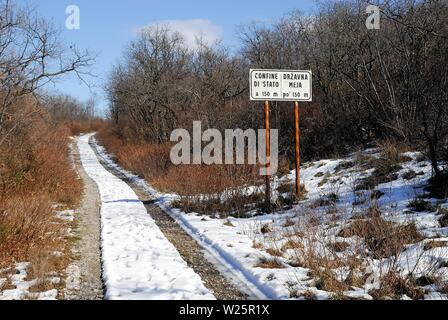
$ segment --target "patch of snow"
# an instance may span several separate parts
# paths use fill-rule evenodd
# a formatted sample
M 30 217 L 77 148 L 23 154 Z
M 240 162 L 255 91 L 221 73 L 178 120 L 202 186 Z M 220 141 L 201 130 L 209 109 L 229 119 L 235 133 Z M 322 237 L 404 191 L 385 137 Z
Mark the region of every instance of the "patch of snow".
M 81 284 L 81 272 L 79 267 L 75 264 L 71 264 L 67 267 L 66 272 L 67 276 L 66 281 L 66 287 L 68 291 L 76 291 L 80 290 Z
M 0 300 L 22 300 L 26 299 L 45 300 L 56 300 L 59 292 L 55 289 L 39 293 L 30 293 L 29 289 L 37 283 L 37 280 L 26 281 L 27 275 L 27 270 L 30 264 L 28 263 L 19 263 L 14 266 L 15 274 L 10 276 L 9 281 L 15 288 L 2 291 L 0 291 Z

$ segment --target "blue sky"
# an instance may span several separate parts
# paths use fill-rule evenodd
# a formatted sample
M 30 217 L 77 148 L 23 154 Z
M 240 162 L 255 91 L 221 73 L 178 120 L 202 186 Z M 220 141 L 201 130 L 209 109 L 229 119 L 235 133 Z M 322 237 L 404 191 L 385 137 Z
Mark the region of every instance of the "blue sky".
M 48 90 L 72 95 L 80 100 L 86 100 L 93 94 L 97 96 L 99 108 L 103 110 L 107 108 L 107 101 L 104 96 L 103 88 L 111 68 L 121 57 L 125 46 L 135 37 L 136 30 L 145 26 L 161 22 L 168 22 L 173 28 L 185 33 L 187 37 L 200 31 L 203 36 L 212 40 L 219 38 L 226 44 L 233 47 L 238 45 L 238 38 L 237 34 L 238 26 L 253 21 L 268 23 L 294 9 L 298 9 L 304 12 L 311 12 L 314 5 L 314 0 L 223 0 L 219 1 L 203 0 L 89 0 L 18 0 L 18 3 L 34 7 L 38 14 L 52 20 L 55 25 L 62 29 L 62 37 L 65 42 L 76 44 L 80 48 L 85 48 L 95 52 L 98 56 L 93 71 L 99 78 L 89 80 L 94 87 L 89 88 L 74 77 L 67 77 L 48 88 Z M 65 12 L 68 5 L 76 5 L 80 8 L 81 18 L 81 28 L 77 30 L 65 30 L 65 23 L 67 16 Z

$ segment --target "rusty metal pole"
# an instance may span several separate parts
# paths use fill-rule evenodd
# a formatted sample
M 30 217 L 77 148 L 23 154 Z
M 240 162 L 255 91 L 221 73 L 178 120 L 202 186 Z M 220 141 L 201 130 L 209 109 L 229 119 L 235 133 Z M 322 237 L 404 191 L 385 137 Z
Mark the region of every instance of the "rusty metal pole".
M 299 109 L 299 103 L 295 102 L 294 108 L 295 118 L 295 142 L 296 164 L 296 194 L 299 199 L 301 192 L 301 187 L 300 168 L 301 164 L 300 153 L 300 128 L 299 124 L 300 120 Z
M 270 139 L 270 105 L 269 101 L 266 101 L 264 106 L 266 123 L 266 170 L 267 168 L 266 175 L 266 201 L 267 209 L 270 213 L 271 201 L 271 181 L 270 170 L 271 160 Z

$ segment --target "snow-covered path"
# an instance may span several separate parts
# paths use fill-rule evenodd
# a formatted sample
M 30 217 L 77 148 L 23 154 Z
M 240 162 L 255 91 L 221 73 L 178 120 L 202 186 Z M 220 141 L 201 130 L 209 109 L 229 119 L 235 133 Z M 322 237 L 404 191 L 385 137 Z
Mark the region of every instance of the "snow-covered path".
M 181 257 L 173 245 L 168 241 L 147 212 L 143 204 L 131 188 L 124 182 L 110 173 L 101 165 L 89 144 L 90 134 L 79 137 L 78 146 L 83 166 L 88 175 L 97 183 L 101 197 L 102 250 L 103 270 L 103 276 L 106 287 L 105 299 L 150 299 L 159 300 L 190 299 L 194 300 L 207 299 L 214 299 L 214 297 L 204 285 L 201 279 L 187 264 Z

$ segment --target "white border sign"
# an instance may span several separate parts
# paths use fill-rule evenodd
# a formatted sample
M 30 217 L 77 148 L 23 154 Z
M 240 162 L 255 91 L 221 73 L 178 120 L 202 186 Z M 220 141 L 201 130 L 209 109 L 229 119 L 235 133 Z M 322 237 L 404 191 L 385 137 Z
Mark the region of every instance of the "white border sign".
M 250 69 L 250 100 L 255 101 L 312 101 L 312 71 L 262 69 Z

